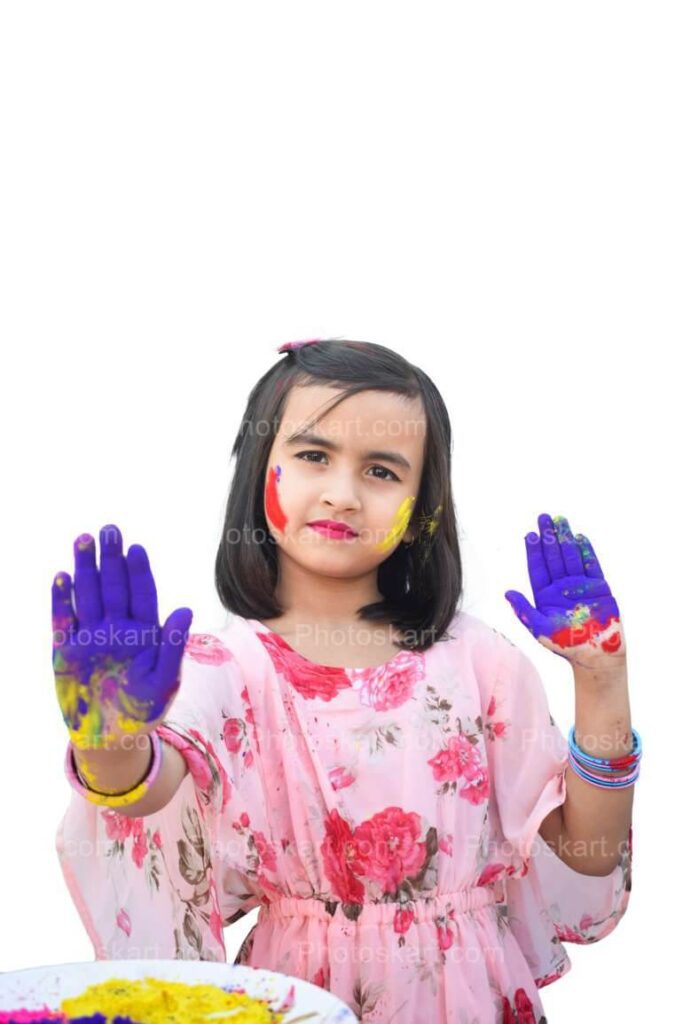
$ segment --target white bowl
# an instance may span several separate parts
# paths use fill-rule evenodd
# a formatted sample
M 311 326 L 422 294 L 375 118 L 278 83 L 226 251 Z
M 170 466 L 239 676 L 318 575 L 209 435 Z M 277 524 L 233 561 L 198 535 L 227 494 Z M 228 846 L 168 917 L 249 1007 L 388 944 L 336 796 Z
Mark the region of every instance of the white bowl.
M 222 988 L 242 987 L 251 997 L 268 1000 L 274 1010 L 279 1009 L 293 989 L 293 1003 L 283 1019 L 283 1024 L 294 1024 L 304 1017 L 307 1024 L 358 1024 L 358 1019 L 344 1002 L 318 986 L 280 973 L 243 966 L 202 961 L 146 960 L 111 960 L 55 965 L 9 972 L 0 975 L 0 1010 L 24 1009 L 35 1010 L 47 1007 L 56 1011 L 63 999 L 80 995 L 87 986 L 115 977 L 138 980 L 148 977 L 191 984 L 195 983 L 212 984 Z

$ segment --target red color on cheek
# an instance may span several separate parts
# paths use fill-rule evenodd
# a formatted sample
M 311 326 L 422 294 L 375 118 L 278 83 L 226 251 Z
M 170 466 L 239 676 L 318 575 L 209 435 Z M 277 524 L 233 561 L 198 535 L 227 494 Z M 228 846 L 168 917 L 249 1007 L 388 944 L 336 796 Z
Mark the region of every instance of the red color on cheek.
M 285 514 L 281 507 L 277 490 L 277 476 L 276 471 L 272 466 L 268 473 L 267 482 L 265 490 L 265 508 L 267 516 L 277 530 L 283 530 L 287 521 Z

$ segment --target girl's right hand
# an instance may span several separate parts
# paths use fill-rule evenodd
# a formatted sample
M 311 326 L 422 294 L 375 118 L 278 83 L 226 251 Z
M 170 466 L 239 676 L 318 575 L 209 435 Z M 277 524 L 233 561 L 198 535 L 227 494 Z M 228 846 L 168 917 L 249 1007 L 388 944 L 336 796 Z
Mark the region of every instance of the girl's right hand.
M 74 543 L 76 613 L 72 603 L 72 580 L 66 572 L 56 574 L 52 586 L 53 666 L 58 701 L 73 744 L 81 750 L 125 747 L 124 737 L 152 731 L 167 712 L 179 688 L 180 666 L 193 614 L 189 608 L 179 608 L 171 613 L 160 632 L 156 589 L 147 554 L 141 545 L 131 544 L 126 557 L 122 551 L 122 534 L 114 524 L 100 529 L 101 566 L 98 571 L 94 538 L 88 534 L 80 535 Z

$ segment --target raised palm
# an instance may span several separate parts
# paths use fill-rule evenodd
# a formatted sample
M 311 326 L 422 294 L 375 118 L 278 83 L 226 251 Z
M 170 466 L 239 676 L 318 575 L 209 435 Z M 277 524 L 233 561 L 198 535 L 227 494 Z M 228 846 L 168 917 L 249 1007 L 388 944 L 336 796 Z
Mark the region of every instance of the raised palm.
M 625 654 L 625 643 L 618 605 L 605 578 L 590 541 L 582 534 L 573 535 L 566 517 L 558 516 L 553 519 L 546 512 L 538 516 L 539 537 L 534 532 L 525 536 L 528 568 L 535 607 L 520 592 L 509 590 L 505 595 L 519 619 L 541 644 L 571 661 L 583 664 L 596 664 Z
M 98 570 L 94 537 L 84 533 L 74 541 L 74 580 L 64 571 L 55 576 L 52 587 L 53 667 L 58 701 L 73 744 L 81 749 L 103 748 L 119 742 L 127 735 L 151 731 L 163 717 L 178 690 L 180 666 L 192 616 L 190 608 L 175 609 L 160 629 L 156 588 L 146 552 L 142 545 L 132 544 L 124 557 L 121 531 L 113 524 L 100 529 L 101 566 Z

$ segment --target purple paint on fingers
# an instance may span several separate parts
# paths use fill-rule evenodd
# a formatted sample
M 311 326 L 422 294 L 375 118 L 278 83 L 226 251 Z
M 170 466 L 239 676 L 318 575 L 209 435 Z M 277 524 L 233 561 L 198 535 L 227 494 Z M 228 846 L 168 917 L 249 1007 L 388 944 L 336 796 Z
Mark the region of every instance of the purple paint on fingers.
M 81 749 L 105 747 L 127 734 L 150 730 L 165 714 L 179 688 L 180 666 L 192 618 L 190 608 L 176 608 L 161 628 L 158 617 L 156 589 L 147 554 L 140 545 L 132 545 L 127 556 L 123 554 L 122 536 L 117 526 L 109 525 L 100 530 L 101 564 L 97 566 L 94 537 L 83 533 L 74 541 L 74 580 L 64 571 L 55 576 L 52 587 L 53 665 L 58 702 L 73 744 Z

